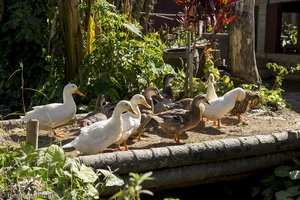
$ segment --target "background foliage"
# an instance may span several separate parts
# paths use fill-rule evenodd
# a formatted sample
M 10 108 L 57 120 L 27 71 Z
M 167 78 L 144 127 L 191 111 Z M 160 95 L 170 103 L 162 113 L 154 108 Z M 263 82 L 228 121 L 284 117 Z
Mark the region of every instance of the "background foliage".
M 1 31 L 0 46 L 5 48 L 0 49 L 1 56 L 0 65 L 0 100 L 13 111 L 21 111 L 22 105 L 21 95 L 22 79 L 23 75 L 26 107 L 29 111 L 32 106 L 53 102 L 62 101 L 62 90 L 67 81 L 65 76 L 66 66 L 65 44 L 63 34 L 62 15 L 59 11 L 59 3 L 53 0 L 46 1 L 29 1 L 11 0 L 6 3 L 3 19 L 0 23 Z M 92 6 L 92 16 L 96 25 L 95 29 L 96 35 L 93 52 L 85 56 L 80 73 L 72 82 L 80 86 L 87 95 L 86 99 L 74 99 L 79 104 L 87 104 L 101 92 L 108 96 L 108 100 L 113 100 L 130 97 L 133 93 L 141 92 L 147 86 L 154 84 L 160 86 L 164 75 L 173 69 L 169 66 L 164 64 L 162 57 L 162 51 L 164 47 L 157 34 L 142 35 L 140 26 L 125 14 L 119 14 L 115 7 L 109 4 L 104 0 L 97 0 Z M 83 41 L 82 48 L 86 48 L 88 31 L 86 27 L 88 22 L 87 17 L 88 6 L 83 3 L 78 6 L 78 11 L 81 15 Z M 20 61 L 24 67 L 20 69 Z
M 5 48 L 0 49 L 1 58 L 0 61 L 0 91 L 1 101 L 10 106 L 10 110 L 20 110 L 21 104 L 21 91 L 20 89 L 22 85 L 21 72 L 23 72 L 24 82 L 24 87 L 36 89 L 45 92 L 50 100 L 57 97 L 56 89 L 64 87 L 59 83 L 63 83 L 63 71 L 64 63 L 62 50 L 63 46 L 62 44 L 60 24 L 56 24 L 57 33 L 50 38 L 49 37 L 51 30 L 52 23 L 55 17 L 55 13 L 57 9 L 56 1 L 33 1 L 27 0 L 23 1 L 15 0 L 10 0 L 5 2 L 5 9 L 2 21 L 0 21 L 0 46 Z M 25 102 L 28 106 L 35 105 L 49 101 L 44 96 L 38 93 L 27 90 L 26 93 L 27 97 Z M 20 62 L 23 63 L 24 69 L 20 69 Z

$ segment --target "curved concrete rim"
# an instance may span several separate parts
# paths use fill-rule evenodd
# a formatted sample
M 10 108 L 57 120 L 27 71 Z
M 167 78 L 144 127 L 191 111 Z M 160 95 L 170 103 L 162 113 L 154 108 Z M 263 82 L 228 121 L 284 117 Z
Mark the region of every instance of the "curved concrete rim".
M 145 173 L 152 170 L 154 179 L 143 184 L 144 188 L 157 190 L 209 182 L 216 182 L 223 179 L 230 179 L 230 177 L 238 177 L 248 173 L 252 173 L 290 161 L 294 158 L 300 157 L 300 130 L 289 131 L 267 135 L 259 135 L 243 137 L 214 140 L 197 143 L 181 145 L 146 149 L 115 152 L 98 154 L 97 155 L 81 156 L 77 158 L 80 162 L 97 169 L 107 169 L 109 167 L 127 181 L 129 172 Z M 121 188 L 112 187 L 106 189 L 102 195 L 108 195 L 113 194 Z

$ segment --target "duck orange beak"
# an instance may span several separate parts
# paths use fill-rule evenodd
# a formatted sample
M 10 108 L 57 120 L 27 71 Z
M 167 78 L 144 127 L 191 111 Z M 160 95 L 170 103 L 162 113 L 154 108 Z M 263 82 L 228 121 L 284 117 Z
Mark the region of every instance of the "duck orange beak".
M 75 92 L 77 94 L 78 94 L 82 96 L 86 96 L 84 94 L 77 89 Z
M 132 108 L 131 106 L 128 110 L 128 112 L 130 112 L 134 114 L 134 115 L 138 115 L 137 114 Z
M 141 104 L 144 105 L 146 108 L 151 109 L 151 106 L 145 101 Z

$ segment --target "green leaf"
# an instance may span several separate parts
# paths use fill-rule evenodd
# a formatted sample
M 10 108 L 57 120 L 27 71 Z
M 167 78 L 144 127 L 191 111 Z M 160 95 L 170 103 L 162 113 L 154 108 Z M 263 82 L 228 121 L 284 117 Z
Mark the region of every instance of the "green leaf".
M 155 179 L 151 177 L 153 173 L 152 172 L 148 172 L 143 174 L 142 174 L 140 178 L 141 182 L 145 181 L 146 180 L 151 180 Z
M 295 196 L 299 194 L 299 190 L 300 186 L 298 185 L 296 186 L 291 187 L 286 190 L 288 192 L 293 196 Z
M 140 175 L 137 173 L 132 173 L 132 172 L 128 174 L 135 180 L 139 180 L 140 179 Z
M 294 170 L 289 173 L 291 179 L 295 180 L 300 179 L 300 170 Z
M 154 195 L 153 192 L 152 192 L 149 190 L 140 190 L 140 193 L 147 194 L 153 196 Z
M 110 81 L 117 87 L 121 89 L 122 87 L 120 83 L 113 77 L 110 77 Z
M 142 37 L 142 35 L 140 29 L 138 28 L 133 24 L 123 23 L 123 27 L 124 26 L 129 29 L 129 30 L 137 35 L 137 36 Z
M 281 200 L 293 200 L 293 198 L 289 198 L 290 196 L 290 194 L 286 191 L 279 191 L 275 193 L 276 199 Z
M 289 176 L 289 172 L 291 168 L 291 166 L 283 165 L 276 167 L 274 171 L 274 174 L 278 177 L 287 177 Z
M 130 186 L 132 187 L 129 187 L 128 192 L 129 190 L 129 194 L 133 197 L 136 197 L 136 193 L 135 192 L 134 187 Z
M 123 186 L 125 184 L 124 180 L 117 176 L 112 173 L 111 171 L 102 169 L 98 169 L 98 171 L 104 175 L 105 179 L 105 185 L 109 187 L 112 186 Z
M 99 199 L 99 194 L 96 188 L 91 184 L 87 184 L 85 188 L 86 192 L 87 190 L 86 194 L 89 196 L 94 198 L 95 199 Z
M 116 199 L 121 198 L 125 196 L 125 192 L 122 190 L 118 192 L 108 199 Z
M 279 191 L 275 193 L 276 199 L 293 199 L 292 197 L 300 196 L 299 195 L 300 193 L 299 188 L 300 186 L 294 186 L 292 187 L 291 187 L 284 191 Z
M 94 183 L 97 179 L 98 178 L 96 173 L 95 173 L 91 167 L 88 167 L 84 165 L 81 165 L 80 170 L 78 171 L 73 171 L 75 172 L 75 176 L 81 179 L 82 180 L 84 181 L 82 182 L 89 183 Z
M 44 159 L 45 159 L 46 162 L 51 163 L 57 163 L 62 166 L 65 164 L 66 157 L 62 148 L 57 145 L 53 145 L 55 144 L 51 145 L 51 146 L 47 148 Z

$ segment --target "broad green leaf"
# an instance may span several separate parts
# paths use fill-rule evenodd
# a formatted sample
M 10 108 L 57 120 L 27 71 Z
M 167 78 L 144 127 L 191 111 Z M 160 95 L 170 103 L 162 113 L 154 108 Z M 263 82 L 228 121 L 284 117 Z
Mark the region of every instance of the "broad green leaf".
M 122 24 L 132 32 L 136 34 L 137 36 L 142 37 L 142 35 L 140 29 L 137 28 L 139 27 L 137 27 L 133 24 L 124 23 Z
M 86 189 L 87 192 L 86 193 L 87 195 L 94 198 L 95 199 L 99 199 L 99 194 L 96 188 L 91 184 L 87 184 L 85 189 Z
M 276 199 L 281 200 L 293 200 L 293 198 L 290 198 L 290 193 L 286 191 L 279 191 L 275 193 Z
M 291 197 L 293 197 L 299 196 L 300 192 L 299 189 L 300 186 L 294 186 L 292 187 L 291 187 L 284 191 L 279 191 L 275 193 L 276 198 L 281 200 L 282 199 L 294 199 Z
M 291 168 L 291 166 L 283 165 L 276 167 L 274 171 L 274 174 L 278 177 L 287 177 L 289 176 L 289 172 Z
M 97 170 L 100 172 L 104 175 L 106 183 L 104 184 L 109 187 L 112 186 L 123 186 L 125 184 L 124 180 L 119 177 L 115 175 L 110 171 L 108 170 L 101 169 Z
M 294 180 L 299 179 L 300 179 L 300 171 L 298 170 L 293 170 L 295 171 L 291 171 L 289 175 L 290 175 L 290 178 Z
M 81 179 L 82 180 L 84 181 L 82 182 L 89 183 L 94 183 L 97 179 L 97 175 L 93 170 L 91 167 L 88 167 L 84 165 L 81 165 L 81 166 L 79 171 L 75 171 L 75 176 Z
M 295 196 L 299 194 L 300 194 L 299 187 L 300 189 L 300 186 L 299 185 L 291 187 L 286 190 L 289 194 L 290 192 L 290 195 Z
M 66 157 L 62 148 L 57 145 L 51 145 L 47 150 L 45 154 L 45 161 L 51 163 L 59 163 L 60 165 L 64 165 L 65 163 Z

